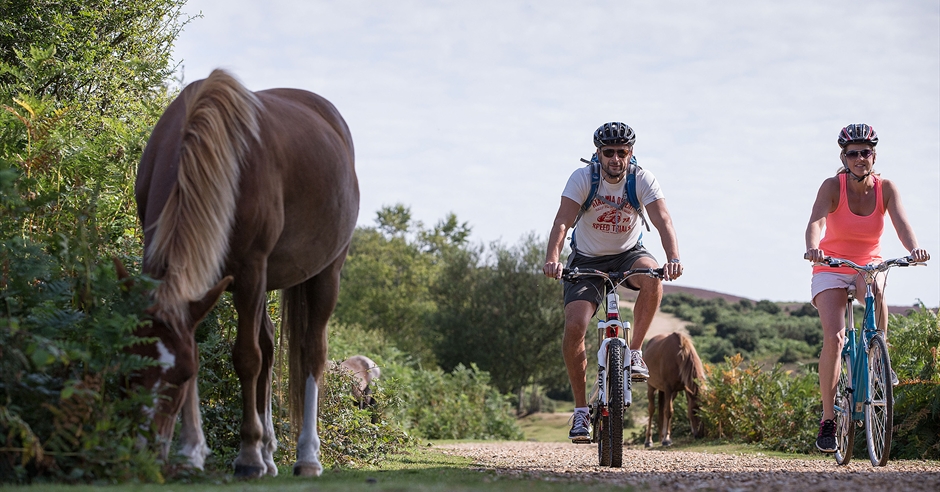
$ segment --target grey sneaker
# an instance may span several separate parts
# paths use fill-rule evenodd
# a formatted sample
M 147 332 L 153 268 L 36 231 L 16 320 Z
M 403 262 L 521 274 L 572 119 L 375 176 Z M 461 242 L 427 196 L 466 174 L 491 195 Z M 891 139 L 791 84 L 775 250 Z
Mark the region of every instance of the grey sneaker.
M 819 431 L 816 442 L 816 446 L 818 450 L 824 453 L 832 453 L 836 452 L 836 440 L 835 436 L 836 424 L 832 419 L 821 422 Z
M 572 426 L 568 438 L 575 442 L 589 442 L 591 438 L 592 425 L 591 427 L 589 414 L 585 412 L 575 411 L 570 420 L 572 422 Z
M 899 380 L 897 375 L 893 369 L 891 369 L 891 382 L 892 386 L 898 386 L 899 384 Z
M 634 381 L 646 381 L 649 377 L 649 371 L 647 365 L 643 359 L 640 351 L 631 350 L 631 379 Z

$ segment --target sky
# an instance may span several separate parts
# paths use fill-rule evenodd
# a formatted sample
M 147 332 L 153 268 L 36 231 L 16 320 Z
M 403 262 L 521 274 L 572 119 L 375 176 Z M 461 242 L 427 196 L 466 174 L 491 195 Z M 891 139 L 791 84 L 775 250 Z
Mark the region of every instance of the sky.
M 215 67 L 229 70 L 253 91 L 280 86 L 306 89 L 328 98 L 344 116 L 353 134 L 361 196 L 359 225 L 373 226 L 380 207 L 402 203 L 428 227 L 452 213 L 472 228 L 472 242 L 514 245 L 531 232 L 547 239 L 567 178 L 593 151 L 592 132 L 605 121 L 624 121 L 636 131 L 635 156 L 660 181 L 677 233 L 685 274 L 674 283 L 761 300 L 810 301 L 811 265 L 803 259 L 805 229 L 819 185 L 840 167 L 837 134 L 845 124 L 865 122 L 880 135 L 875 171 L 896 184 L 920 245 L 935 257 L 926 267 L 891 270 L 886 295 L 891 305 L 940 304 L 940 2 L 921 0 L 829 2 L 815 0 L 698 2 L 660 1 L 376 1 L 190 0 L 182 11 L 193 17 L 178 38 L 173 51 L 185 83 L 206 77 Z M 882 255 L 895 258 L 907 254 L 887 218 Z M 656 230 L 643 236 L 645 245 L 661 261 L 665 260 Z

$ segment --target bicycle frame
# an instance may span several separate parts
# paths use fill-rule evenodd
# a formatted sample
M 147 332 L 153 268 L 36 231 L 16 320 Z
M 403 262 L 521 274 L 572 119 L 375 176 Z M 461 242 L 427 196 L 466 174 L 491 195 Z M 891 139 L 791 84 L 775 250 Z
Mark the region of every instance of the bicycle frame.
M 864 406 L 871 404 L 868 380 L 868 349 L 871 339 L 878 333 L 874 318 L 874 298 L 870 283 L 866 280 L 865 311 L 862 326 L 862 336 L 857 337 L 854 325 L 854 314 L 853 310 L 854 292 L 850 290 L 847 305 L 846 340 L 842 352 L 843 359 L 847 357 L 852 362 L 847 369 L 851 386 L 847 389 L 852 395 L 852 417 L 854 421 L 864 420 Z M 841 412 L 844 409 L 838 408 Z

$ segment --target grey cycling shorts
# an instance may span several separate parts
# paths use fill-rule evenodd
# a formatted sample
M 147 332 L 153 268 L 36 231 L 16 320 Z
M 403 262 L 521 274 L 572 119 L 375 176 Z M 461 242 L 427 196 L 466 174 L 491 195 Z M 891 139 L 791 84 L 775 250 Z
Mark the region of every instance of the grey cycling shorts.
M 655 259 L 642 245 L 638 245 L 631 249 L 619 254 L 594 257 L 585 256 L 575 252 L 569 257 L 567 268 L 589 268 L 607 272 L 614 271 L 628 271 L 638 259 L 645 257 Z M 578 279 L 576 283 L 564 282 L 564 305 L 576 300 L 587 300 L 599 306 L 606 293 L 604 279 L 596 277 Z M 632 290 L 638 290 L 629 285 L 626 281 L 623 286 Z

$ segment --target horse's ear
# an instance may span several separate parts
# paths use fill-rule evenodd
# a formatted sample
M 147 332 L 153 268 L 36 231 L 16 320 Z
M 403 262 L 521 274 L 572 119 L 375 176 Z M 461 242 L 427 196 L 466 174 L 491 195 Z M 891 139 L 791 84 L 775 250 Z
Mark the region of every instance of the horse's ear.
M 127 271 L 120 259 L 116 256 L 112 256 L 112 260 L 115 267 L 115 271 L 118 279 L 122 286 L 122 290 L 129 291 L 134 287 L 134 280 Z
M 221 280 L 211 289 L 207 292 L 203 298 L 197 301 L 193 301 L 189 303 L 190 318 L 193 327 L 197 326 L 216 304 L 224 291 L 235 278 L 232 276 L 227 276 Z

